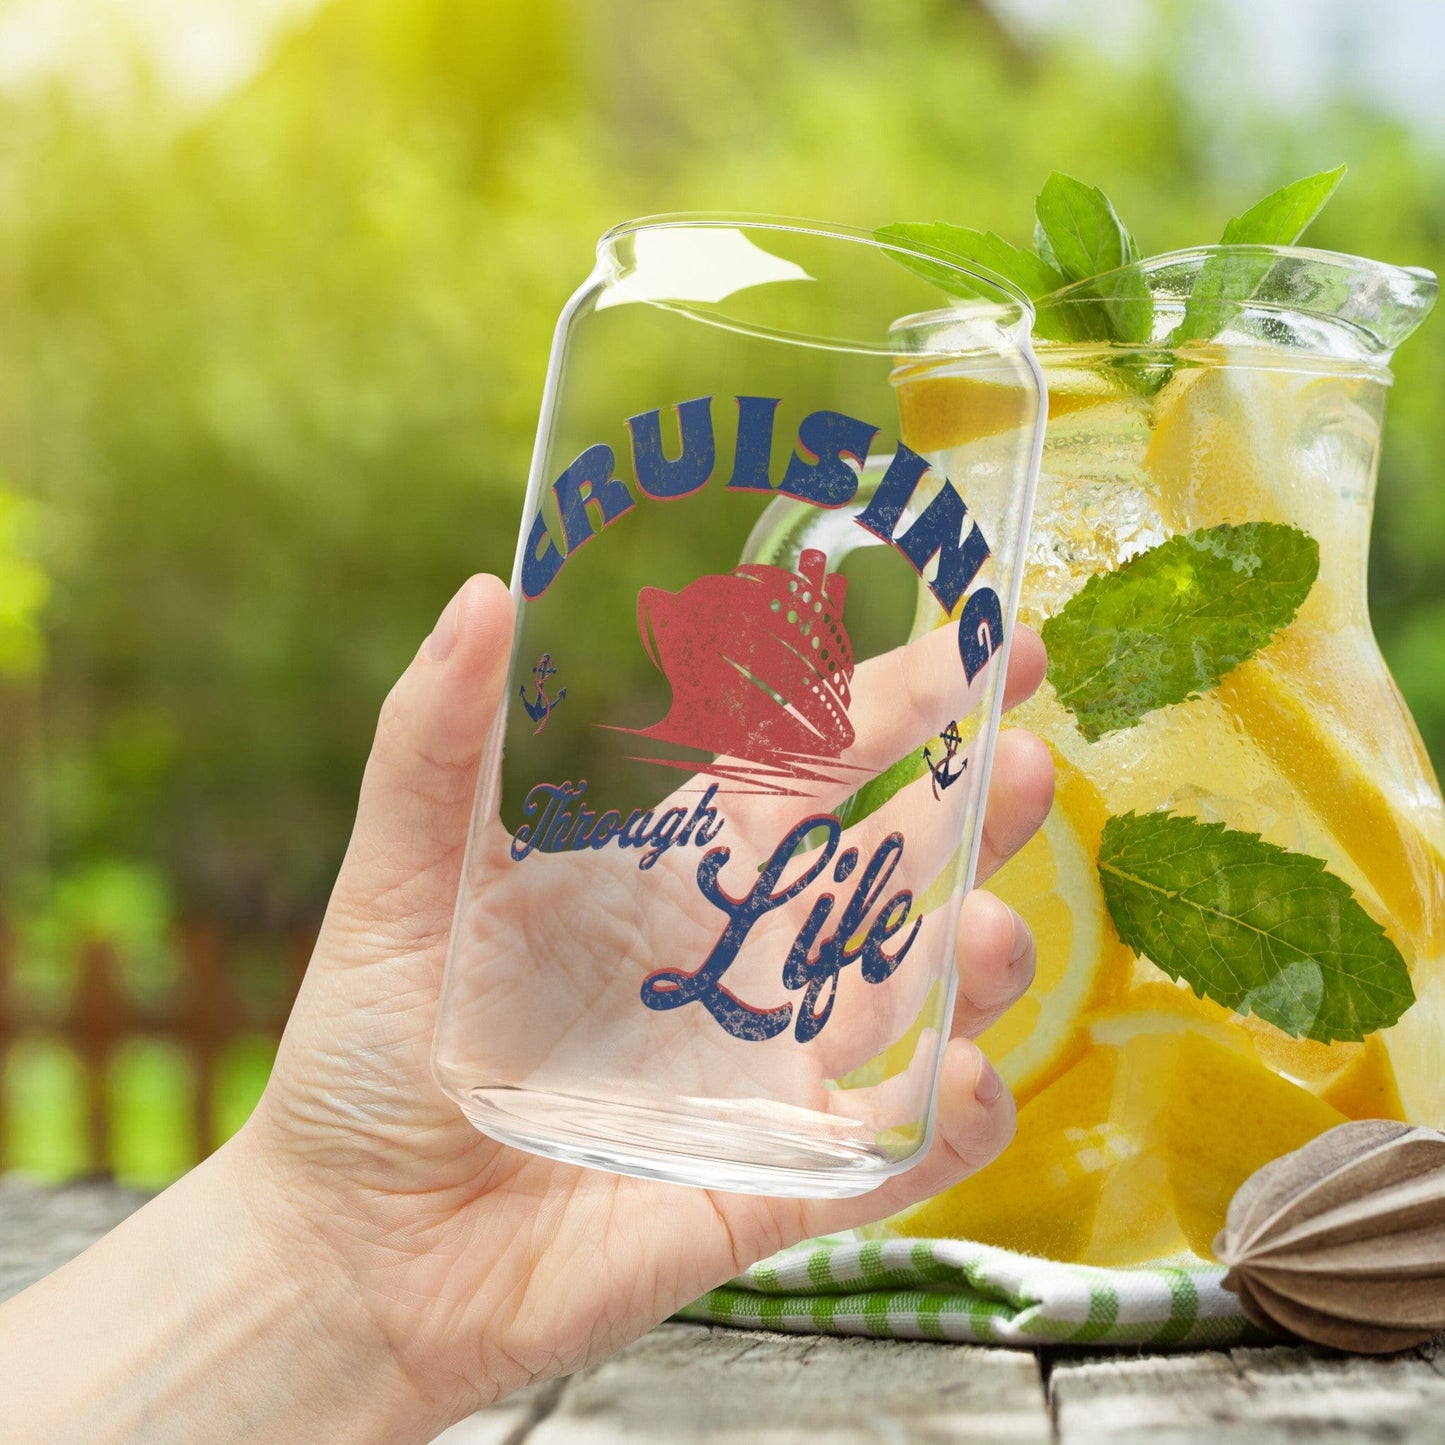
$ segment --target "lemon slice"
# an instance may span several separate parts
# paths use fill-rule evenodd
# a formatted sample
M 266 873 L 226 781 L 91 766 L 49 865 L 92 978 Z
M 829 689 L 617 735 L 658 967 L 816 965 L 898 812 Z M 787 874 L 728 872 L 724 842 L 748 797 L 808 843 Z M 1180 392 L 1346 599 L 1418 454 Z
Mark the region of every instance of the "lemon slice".
M 1151 965 L 1148 978 L 1132 987 L 1124 996 L 1091 1011 L 1080 1021 L 1091 1044 L 1123 1047 L 1142 1034 L 1176 1034 L 1192 1029 L 1226 1046 L 1252 1053 L 1256 1045 L 1244 1028 L 1245 1019 L 1216 1002 L 1195 995 L 1188 986 L 1163 978 Z
M 1119 1050 L 1104 1048 L 1090 1052 L 1019 1110 L 1016 1138 L 999 1158 L 962 1183 L 885 1223 L 883 1232 L 912 1236 L 962 1238 L 1066 1261 L 1079 1260 L 1088 1246 L 1104 1185 L 1118 1160 L 1110 1112 L 1120 1065 Z
M 1022 915 L 1034 935 L 1037 952 L 1037 973 L 1030 991 L 977 1040 L 1021 1102 L 1034 1095 L 1084 1050 L 1085 1040 L 1076 1027 L 1084 1011 L 1122 993 L 1132 973 L 1132 954 L 1118 939 L 1106 910 L 1096 868 L 1100 836 L 1107 814 L 1102 797 L 1083 773 L 1056 755 L 1055 804 L 1039 833 L 985 885 Z
M 1178 370 L 1155 399 L 1152 416 L 1153 432 L 1142 463 L 1153 484 L 1161 514 L 1175 531 L 1246 521 L 1293 522 L 1277 484 L 1288 443 L 1297 430 L 1302 380 L 1294 373 L 1217 365 Z
M 1345 1114 L 1240 1052 L 1190 1030 L 1175 1036 L 1173 1067 L 1166 1073 L 1143 1060 L 1125 1059 L 1123 1068 L 1148 1072 L 1160 1100 L 1150 1140 L 1164 1161 L 1174 1213 L 1192 1250 L 1208 1258 L 1234 1192 L 1256 1170 L 1345 1120 Z
M 1384 923 L 1410 962 L 1418 1001 L 1378 1043 L 1326 1046 L 1259 1033 L 1263 1061 L 1337 1103 L 1344 1112 L 1445 1122 L 1445 1094 L 1437 1080 L 1445 1039 L 1445 822 L 1434 802 L 1440 791 L 1422 742 L 1373 644 L 1359 581 L 1368 529 L 1344 499 L 1300 517 L 1308 499 L 1281 488 L 1284 477 L 1301 489 L 1310 480 L 1308 452 L 1327 438 L 1332 467 L 1367 479 L 1378 430 L 1382 389 L 1365 379 L 1222 367 L 1179 372 L 1155 401 L 1153 436 L 1145 457 L 1161 516 L 1173 531 L 1254 520 L 1303 524 L 1321 544 L 1320 575 L 1294 623 L 1263 652 L 1225 676 L 1215 693 L 1227 717 L 1325 828 L 1354 871 L 1362 902 Z
M 1306 526 L 1321 544 L 1321 574 L 1295 623 L 1258 656 L 1227 674 L 1216 690 L 1221 704 L 1359 868 L 1391 921 L 1407 935 L 1416 958 L 1445 954 L 1445 867 L 1437 848 L 1375 778 L 1390 772 L 1405 780 L 1402 792 L 1439 792 L 1421 743 L 1380 664 L 1363 615 L 1363 599 L 1349 596 L 1361 537 L 1319 535 L 1329 518 L 1318 508 Z M 1306 499 L 1281 491 L 1280 478 L 1294 476 L 1307 465 L 1300 455 L 1309 436 L 1328 434 L 1337 448 L 1377 426 L 1378 386 L 1365 380 L 1261 369 L 1214 366 L 1178 372 L 1155 401 L 1152 438 L 1144 458 L 1164 523 L 1177 532 L 1229 522 L 1274 521 L 1297 525 Z M 1400 757 L 1376 758 L 1378 738 L 1338 738 L 1326 720 L 1331 711 L 1353 720 L 1354 727 L 1406 740 Z M 1360 529 L 1343 500 L 1332 511 L 1343 514 L 1343 534 Z M 1374 766 L 1369 772 L 1358 759 L 1363 753 Z
M 1445 1130 L 1445 1089 L 1441 1076 L 1441 1062 L 1445 1057 L 1445 964 L 1437 960 L 1432 972 L 1417 968 L 1414 978 L 1417 1001 L 1394 1026 L 1380 1036 L 1390 1057 L 1404 1111 L 1401 1117 Z
M 1113 1041 L 1095 1044 L 1086 1060 L 1104 1052 L 1119 1056 L 1114 1089 L 1106 1107 L 1114 1164 L 1100 1190 L 1098 1225 L 1077 1257 L 1087 1263 L 1122 1265 L 1158 1255 L 1168 1238 L 1178 1238 L 1197 1254 L 1208 1258 L 1234 1192 L 1258 1168 L 1346 1119 L 1344 1113 L 1272 1071 L 1257 1058 L 1243 1033 L 1202 1030 L 1187 1011 L 1129 1011 L 1095 1021 L 1092 1036 Z M 1058 1149 L 1076 1147 L 1068 1131 L 1056 1129 Z
M 1275 1073 L 1258 1059 L 1250 1033 L 1205 1008 L 1186 991 L 1160 982 L 1135 991 L 1123 1004 L 1093 1012 L 1086 1021 L 1084 1053 L 1019 1110 L 1016 1140 L 1002 1156 L 969 1180 L 886 1223 L 886 1232 L 909 1235 L 961 1237 L 1070 1262 L 1122 1267 L 1189 1249 L 1206 1258 L 1235 1189 L 1256 1169 L 1347 1118 L 1345 1112 Z
M 1133 954 L 1120 942 L 1107 913 L 1095 868 L 1101 833 L 1107 815 L 1103 799 L 1082 772 L 1056 755 L 1055 805 L 1038 834 L 984 885 L 1023 915 L 1035 938 L 1038 971 L 1028 992 L 976 1040 L 1022 1104 L 1083 1053 L 1087 1040 L 1077 1027 L 1084 1014 L 1122 996 L 1133 971 Z M 909 1065 L 924 1027 L 941 1028 L 942 989 L 935 985 L 909 1030 L 873 1059 L 839 1079 L 840 1088 L 870 1087 L 903 1071 Z M 918 900 L 916 915 L 924 915 L 952 899 L 955 872 L 952 861 Z
M 936 453 L 1032 424 L 1034 411 L 1033 392 L 1019 385 L 1004 385 L 968 376 L 936 374 L 901 380 L 897 388 L 902 440 L 920 454 Z M 1049 389 L 1048 404 L 1050 420 L 1116 398 L 1118 394 L 1095 375 L 1081 372 L 1067 387 Z
M 1341 485 L 1367 487 L 1378 441 L 1383 390 L 1375 379 L 1229 364 L 1229 350 L 1221 350 L 1214 364 L 1179 369 L 1153 401 L 1151 439 L 1143 458 L 1161 512 L 1174 530 L 1183 531 L 1225 523 L 1268 521 L 1305 526 L 1327 550 L 1350 549 L 1362 540 L 1360 519 L 1346 497 L 1332 498 L 1328 508 L 1311 505 L 1311 492 L 1326 496 Z
M 1317 676 L 1323 667 L 1309 656 L 1311 636 L 1286 634 L 1263 654 L 1240 665 L 1219 682 L 1217 692 L 1222 704 L 1325 826 L 1359 870 L 1388 916 L 1384 921 L 1415 960 L 1438 959 L 1445 953 L 1445 864 L 1434 844 L 1363 766 L 1356 751 L 1335 735 L 1321 706 L 1312 707 L 1281 670 L 1302 677 Z M 1359 709 L 1362 677 L 1354 668 L 1334 685 L 1357 690 L 1349 710 Z M 1417 766 L 1421 793 L 1436 785 L 1422 757 Z M 1413 740 L 1415 731 L 1401 708 L 1391 720 Z M 1387 694 L 1373 700 L 1382 710 L 1392 701 Z M 1371 719 L 1361 717 L 1361 726 L 1370 727 Z
M 1187 1030 L 1257 1059 L 1289 1082 L 1310 1091 L 1349 1118 L 1406 1118 L 1384 1035 L 1373 1035 L 1362 1042 L 1323 1042 L 1291 1036 L 1254 1015 L 1240 1015 L 1210 999 L 1196 996 L 1188 986 L 1155 976 L 1136 984 L 1123 998 L 1085 1016 L 1082 1023 L 1092 1044 L 1122 1046 L 1142 1034 L 1169 1034 Z
M 1347 1118 L 1345 1110 L 1281 1076 L 1259 1056 L 1260 1035 L 1219 1005 L 1197 998 L 1187 989 L 1158 981 L 1135 990 L 1120 1006 L 1091 1016 L 1088 1033 L 1094 1049 L 1118 1050 L 1121 1060 L 1108 1118 L 1117 1130 L 1113 1149 L 1119 1160 L 1101 1192 L 1097 1226 L 1081 1258 L 1100 1265 L 1123 1265 L 1161 1256 L 1183 1245 L 1206 1257 L 1235 1190 L 1257 1168 Z M 1359 1053 L 1342 1073 L 1348 1091 L 1351 1067 L 1371 1083 L 1381 1077 Z
M 1406 1117 L 1386 1039 L 1376 1033 L 1355 1047 L 1358 1053 L 1318 1092 L 1324 1101 L 1351 1119 L 1391 1119 L 1404 1121 Z

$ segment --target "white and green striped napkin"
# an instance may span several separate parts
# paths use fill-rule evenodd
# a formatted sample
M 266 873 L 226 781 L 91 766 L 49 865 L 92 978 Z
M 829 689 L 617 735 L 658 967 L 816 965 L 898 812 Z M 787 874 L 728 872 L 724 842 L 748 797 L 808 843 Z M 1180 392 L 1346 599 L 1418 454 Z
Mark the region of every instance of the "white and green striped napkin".
M 1121 1270 L 1067 1265 L 966 1241 L 943 1239 L 862 1240 L 838 1237 L 812 1240 L 783 1251 L 694 1302 L 678 1314 L 681 1319 L 776 1331 L 941 1340 L 1031 1347 L 1045 1345 L 1218 1345 L 1265 1338 L 1240 1313 L 1236 1296 L 1222 1288 L 1223 1269 L 1192 1257 Z

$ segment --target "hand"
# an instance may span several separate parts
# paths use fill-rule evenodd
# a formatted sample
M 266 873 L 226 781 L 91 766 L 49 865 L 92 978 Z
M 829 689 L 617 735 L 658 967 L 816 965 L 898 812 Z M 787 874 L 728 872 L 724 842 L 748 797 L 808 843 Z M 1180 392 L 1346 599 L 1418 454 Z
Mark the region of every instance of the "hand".
M 474 1130 L 431 1080 L 427 1058 L 481 748 L 502 690 L 512 628 L 511 600 L 499 580 L 482 576 L 462 589 L 387 700 L 363 784 L 357 823 L 310 968 L 265 1096 L 241 1137 L 256 1216 L 291 1219 L 300 1253 L 324 1250 L 347 1275 L 416 1391 L 457 1415 L 537 1378 L 570 1372 L 618 1348 L 684 1303 L 786 1244 L 881 1217 L 950 1185 L 994 1158 L 1013 1135 L 1013 1101 L 968 1038 L 988 1026 L 1032 981 L 1034 945 L 1022 920 L 990 894 L 969 896 L 960 935 L 960 997 L 942 1074 L 937 1142 L 922 1164 L 862 1198 L 825 1202 L 767 1199 L 674 1186 L 569 1167 L 498 1145 Z M 986 878 L 1026 841 L 1046 815 L 1052 797 L 1052 763 L 1042 742 L 1015 730 L 1000 738 L 979 874 Z M 1032 693 L 1043 673 L 1042 646 L 1022 627 L 1013 646 L 1008 702 Z
M 426 1441 L 449 1423 L 527 1382 L 572 1371 L 618 1348 L 685 1303 L 783 1245 L 885 1216 L 945 1188 L 993 1159 L 1013 1135 L 1014 1103 L 971 1041 L 1025 990 L 1034 975 L 1033 943 L 1021 918 L 986 892 L 968 896 L 958 932 L 959 995 L 941 1074 L 935 1144 L 920 1164 L 872 1193 L 838 1202 L 768 1199 L 668 1185 L 566 1166 L 501 1146 L 474 1130 L 431 1078 L 429 1052 L 480 755 L 503 685 L 512 632 L 511 600 L 501 582 L 484 576 L 463 587 L 386 701 L 363 783 L 355 830 L 269 1084 L 250 1121 L 223 1149 L 71 1263 L 0 1308 L 0 1438 L 19 1442 L 190 1441 Z M 1052 760 L 1036 737 L 1011 730 L 998 743 L 978 874 L 985 878 L 1027 841 L 1046 815 L 1052 796 Z M 1005 702 L 1025 698 L 1043 677 L 1043 647 L 1021 627 L 1013 648 Z M 887 1027 L 914 1005 L 902 994 Z
M 955 628 L 944 626 L 864 662 L 851 673 L 848 712 L 855 736 L 837 759 L 809 765 L 786 784 L 728 783 L 749 773 L 745 759 L 721 756 L 666 797 L 630 795 L 614 817 L 689 818 L 707 798 L 708 837 L 650 854 L 645 847 L 539 848 L 538 840 L 584 826 L 580 802 L 554 806 L 537 795 L 535 776 L 516 833 L 495 812 L 474 821 L 450 951 L 457 964 L 447 982 L 433 1063 L 442 1085 L 480 1128 L 488 1129 L 485 1085 L 525 1080 L 535 1102 L 549 1093 L 668 1107 L 678 1098 L 729 1100 L 725 1120 L 776 1102 L 812 1119 L 828 1138 L 868 1148 L 878 1136 L 899 1137 L 929 1111 L 946 1002 L 934 985 L 956 946 L 960 835 L 977 800 L 966 786 L 940 791 L 933 776 L 921 776 L 845 827 L 833 823 L 826 840 L 805 819 L 846 814 L 849 796 L 951 720 L 975 714 L 994 674 L 968 681 L 959 663 Z M 880 895 L 844 930 L 849 949 L 825 947 L 874 864 L 864 861 L 829 887 L 829 860 L 871 860 L 889 847 Z M 908 963 L 883 977 L 864 963 L 864 937 L 906 890 L 908 919 L 888 951 Z M 855 1074 L 908 1032 L 923 1029 L 909 1067 L 869 1086 Z M 755 895 L 765 902 L 730 955 L 715 956 L 727 922 L 725 907 Z M 806 979 L 783 980 L 795 939 L 813 937 Z M 531 724 L 517 717 L 503 748 L 525 752 Z M 658 1151 L 676 1141 L 665 1118 L 646 1125 Z M 709 1124 L 698 1118 L 679 1130 L 684 1141 Z M 815 913 L 821 897 L 834 899 L 827 920 Z M 516 1124 L 514 1099 L 498 1124 Z M 603 796 L 619 801 L 603 778 Z

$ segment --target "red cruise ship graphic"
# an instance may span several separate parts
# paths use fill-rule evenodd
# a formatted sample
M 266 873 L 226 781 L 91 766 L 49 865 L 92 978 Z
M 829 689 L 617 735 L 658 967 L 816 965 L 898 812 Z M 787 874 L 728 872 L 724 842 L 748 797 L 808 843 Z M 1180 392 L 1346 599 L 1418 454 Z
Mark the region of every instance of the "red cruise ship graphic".
M 854 658 L 842 617 L 847 586 L 844 576 L 826 571 L 826 554 L 813 548 L 802 552 L 796 571 L 771 565 L 742 564 L 729 574 L 702 576 L 675 593 L 648 586 L 638 596 L 638 626 L 647 654 L 672 686 L 672 705 L 664 718 L 635 735 L 723 756 L 698 770 L 749 785 L 749 790 L 792 794 L 798 781 L 836 780 L 836 772 L 815 764 L 834 762 L 855 738 L 848 714 Z M 657 756 L 645 760 L 698 769 L 697 762 Z

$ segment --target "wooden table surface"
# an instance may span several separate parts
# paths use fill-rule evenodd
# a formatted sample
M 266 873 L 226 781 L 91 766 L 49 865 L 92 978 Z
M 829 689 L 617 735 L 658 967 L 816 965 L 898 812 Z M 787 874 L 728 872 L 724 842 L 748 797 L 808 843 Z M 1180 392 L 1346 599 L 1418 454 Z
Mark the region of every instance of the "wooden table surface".
M 1097 1445 L 1147 1440 L 1152 1445 L 1215 1445 L 1219 1442 L 1377 1441 L 1405 1445 L 1445 1443 L 1445 1336 L 1422 1349 L 1379 1359 L 1359 1359 L 1306 1348 L 1250 1348 L 1165 1354 L 1048 1350 L 1036 1352 L 939 1344 L 792 1336 L 667 1323 L 605 1363 L 567 1379 L 526 1391 L 445 1431 L 437 1445 L 902 1445 L 906 1442 Z M 82 1250 L 142 1202 L 141 1197 L 98 1182 L 51 1189 L 0 1178 L 0 1299 L 6 1298 Z

